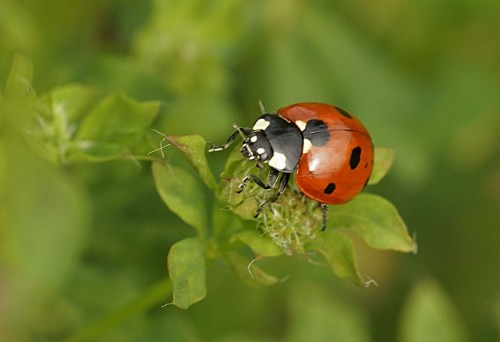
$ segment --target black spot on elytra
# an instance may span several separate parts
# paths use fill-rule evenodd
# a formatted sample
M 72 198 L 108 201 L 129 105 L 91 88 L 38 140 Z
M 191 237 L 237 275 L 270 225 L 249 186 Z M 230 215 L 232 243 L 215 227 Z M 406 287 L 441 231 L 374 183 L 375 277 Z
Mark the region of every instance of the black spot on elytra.
M 367 168 L 369 164 L 367 163 L 365 163 L 364 168 Z
M 352 115 L 346 111 L 336 106 L 335 107 L 339 113 L 343 115 L 343 116 L 348 118 L 351 119 L 352 119 Z
M 323 192 L 324 192 L 324 193 L 329 195 L 333 193 L 336 187 L 337 186 L 333 183 L 329 183 L 326 187 Z
M 351 170 L 354 170 L 358 165 L 360 161 L 361 151 L 361 147 L 357 146 L 359 147 L 355 147 L 351 152 L 350 161 L 350 166 Z
M 308 139 L 312 145 L 318 147 L 326 145 L 329 139 L 328 125 L 324 122 L 317 119 L 313 119 L 308 121 L 305 128 L 303 132 L 302 132 L 304 139 Z

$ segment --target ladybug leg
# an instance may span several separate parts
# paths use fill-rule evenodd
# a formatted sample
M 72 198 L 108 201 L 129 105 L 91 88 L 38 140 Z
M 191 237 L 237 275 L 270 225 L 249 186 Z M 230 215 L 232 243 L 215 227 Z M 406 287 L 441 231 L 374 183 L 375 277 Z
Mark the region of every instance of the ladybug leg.
M 249 175 L 244 178 L 239 186 L 239 190 L 236 192 L 241 193 L 247 186 L 249 181 L 251 180 L 261 187 L 262 188 L 268 190 L 274 187 L 274 185 L 275 185 L 280 172 L 278 170 L 271 168 L 268 176 L 267 183 L 265 183 L 259 178 L 256 175 L 252 174 Z
M 220 145 L 215 145 L 211 143 L 207 142 L 208 146 L 209 146 L 208 151 L 208 152 L 212 152 L 224 150 L 228 148 L 234 141 L 239 134 L 239 131 L 237 130 L 232 133 L 224 144 Z
M 277 195 L 278 197 L 282 195 L 284 191 L 285 190 L 290 178 L 291 173 L 282 173 L 282 174 L 278 190 Z M 277 201 L 277 198 L 276 199 Z
M 216 145 L 209 142 L 207 142 L 208 148 L 208 152 L 212 152 L 221 151 L 227 149 L 234 142 L 236 138 L 240 135 L 244 137 L 250 133 L 252 129 L 246 128 L 241 128 L 235 125 L 234 126 L 236 130 L 230 135 L 225 143 L 221 145 Z
M 321 230 L 324 231 L 326 229 L 328 218 L 328 205 L 324 203 L 320 203 L 321 209 L 322 207 L 323 217 L 323 226 Z
M 265 207 L 272 203 L 276 202 L 283 193 L 285 190 L 290 178 L 291 173 L 282 173 L 277 193 L 269 200 L 260 205 L 254 217 L 257 218 L 260 213 L 262 212 Z

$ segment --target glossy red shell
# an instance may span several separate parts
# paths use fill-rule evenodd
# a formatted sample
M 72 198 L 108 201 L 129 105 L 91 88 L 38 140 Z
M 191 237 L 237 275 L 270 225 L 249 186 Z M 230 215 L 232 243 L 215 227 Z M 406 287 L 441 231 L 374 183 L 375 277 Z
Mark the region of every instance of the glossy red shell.
M 299 122 L 298 126 L 313 119 L 320 120 L 327 124 L 329 135 L 328 142 L 322 146 L 312 146 L 308 151 L 304 151 L 297 168 L 295 181 L 300 190 L 309 197 L 322 203 L 331 204 L 341 204 L 349 201 L 363 190 L 370 176 L 373 165 L 373 145 L 369 133 L 360 121 L 350 114 L 334 106 L 320 103 L 299 103 L 279 109 L 277 113 L 284 118 L 295 123 Z

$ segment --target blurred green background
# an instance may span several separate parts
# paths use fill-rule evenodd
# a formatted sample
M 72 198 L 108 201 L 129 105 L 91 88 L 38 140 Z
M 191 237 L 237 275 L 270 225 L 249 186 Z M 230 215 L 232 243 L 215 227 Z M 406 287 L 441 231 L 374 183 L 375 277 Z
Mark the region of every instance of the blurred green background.
M 66 1 L 0 0 L 0 81 L 5 84 L 15 54 L 21 54 L 33 61 L 33 86 L 39 96 L 57 86 L 75 82 L 83 83 L 101 94 L 121 93 L 141 101 L 161 101 L 161 111 L 153 127 L 167 134 L 200 134 L 210 141 L 222 142 L 230 132 L 232 122 L 249 126 L 259 114 L 258 100 L 270 111 L 297 101 L 326 101 L 350 110 L 368 126 L 376 145 L 393 147 L 397 153 L 393 170 L 381 184 L 370 189 L 394 202 L 419 244 L 418 255 L 369 250 L 360 240 L 357 246 L 361 271 L 379 284 L 365 289 L 334 277 L 327 267 L 310 264 L 298 258 L 278 258 L 262 266 L 286 279 L 274 287 L 257 289 L 246 286 L 223 264 L 211 264 L 208 275 L 208 298 L 185 311 L 172 307 L 159 308 L 171 300 L 166 275 L 166 254 L 173 243 L 195 232 L 166 209 L 155 191 L 148 163 L 138 164 L 128 160 L 97 164 L 63 166 L 51 164 L 29 151 L 21 138 L 17 145 L 4 138 L 13 134 L 4 119 L 0 119 L 0 295 L 0 340 L 56 340 L 70 338 L 134 341 L 334 341 L 484 341 L 500 339 L 500 2 L 487 0 L 444 1 L 337 1 L 273 0 L 249 1 L 155 0 L 151 1 L 115 0 Z M 225 155 L 210 155 L 215 170 L 221 170 Z M 152 150 L 162 137 L 152 136 Z M 4 118 L 9 108 L 1 107 Z

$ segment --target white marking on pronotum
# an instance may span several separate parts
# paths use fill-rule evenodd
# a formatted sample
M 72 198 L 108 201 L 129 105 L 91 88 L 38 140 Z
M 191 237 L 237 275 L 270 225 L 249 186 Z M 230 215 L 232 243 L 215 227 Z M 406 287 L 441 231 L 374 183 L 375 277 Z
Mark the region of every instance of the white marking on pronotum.
M 310 140 L 308 139 L 303 139 L 303 149 L 302 153 L 304 154 L 308 153 L 311 148 L 312 148 L 312 144 Z
M 260 155 L 265 153 L 265 149 L 263 148 L 258 148 L 257 151 L 258 154 Z
M 262 119 L 257 120 L 253 127 L 254 130 L 263 130 L 267 129 L 267 128 L 270 124 L 270 122 L 266 120 L 261 118 Z
M 250 138 L 250 142 L 254 143 L 258 140 L 257 136 L 253 136 Z
M 286 167 L 286 157 L 284 154 L 275 152 L 273 155 L 273 156 L 269 161 L 269 165 L 275 169 L 280 170 L 284 170 Z
M 307 123 L 303 121 L 299 120 L 297 120 L 296 122 L 295 120 L 295 125 L 302 131 L 304 131 L 307 125 Z

